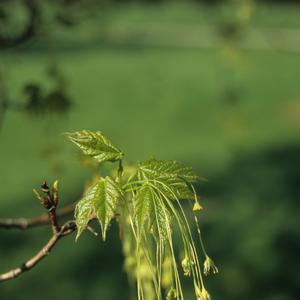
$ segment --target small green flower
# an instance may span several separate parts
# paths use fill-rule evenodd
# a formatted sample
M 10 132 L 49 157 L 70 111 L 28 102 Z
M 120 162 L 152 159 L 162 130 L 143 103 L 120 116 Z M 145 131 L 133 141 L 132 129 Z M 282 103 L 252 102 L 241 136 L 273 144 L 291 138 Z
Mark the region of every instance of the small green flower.
M 203 286 L 201 293 L 202 298 L 199 299 L 203 300 L 201 299 L 206 300 L 211 300 L 211 296 L 210 295 L 204 287 Z
M 211 300 L 211 296 L 210 295 L 204 287 L 200 288 L 197 285 L 196 288 L 196 292 L 197 300 Z
M 183 259 L 181 263 L 182 265 L 183 271 L 185 276 L 190 276 L 191 274 L 191 267 L 193 263 L 188 257 L 189 256 L 185 256 L 185 258 Z
M 193 209 L 194 213 L 196 211 L 199 211 L 203 209 L 203 208 L 197 200 L 194 204 Z
M 206 257 L 204 263 L 204 273 L 206 276 L 210 274 L 211 269 L 213 274 L 217 274 L 219 271 L 214 262 L 210 257 L 206 255 Z

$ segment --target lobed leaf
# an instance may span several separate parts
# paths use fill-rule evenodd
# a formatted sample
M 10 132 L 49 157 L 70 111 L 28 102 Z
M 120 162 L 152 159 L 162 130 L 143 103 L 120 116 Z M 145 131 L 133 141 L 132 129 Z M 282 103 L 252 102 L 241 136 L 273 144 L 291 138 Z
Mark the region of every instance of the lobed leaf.
M 190 167 L 186 167 L 186 166 L 174 160 L 157 160 L 153 158 L 139 164 L 139 170 L 144 177 L 153 179 L 157 178 L 166 177 L 176 179 L 181 179 L 188 182 L 192 183 L 198 181 L 199 178 Z
M 163 161 L 161 160 L 151 159 L 139 164 L 138 170 L 138 174 L 139 180 L 151 180 L 158 188 L 161 191 L 170 199 L 191 199 L 191 200 L 195 198 L 194 192 L 190 188 L 190 184 L 196 182 L 200 178 L 193 172 L 192 168 L 187 167 L 180 163 L 176 161 L 172 160 Z
M 97 191 L 98 195 L 94 202 L 95 210 L 97 218 L 101 226 L 103 240 L 105 240 L 107 227 L 111 220 L 115 215 L 118 202 L 122 196 L 122 192 L 117 183 L 109 177 L 100 179 L 97 186 Z
M 153 235 L 157 237 L 163 241 L 169 239 L 168 232 L 169 229 L 170 231 L 170 224 L 171 218 L 169 210 L 167 208 L 162 200 L 160 195 L 156 194 L 155 195 L 156 200 L 153 204 L 153 209 L 152 207 L 153 212 L 150 216 L 150 228 L 153 234 Z
M 152 211 L 153 196 L 151 192 L 150 186 L 146 184 L 145 184 L 139 188 L 136 194 L 135 199 L 135 217 L 138 225 L 142 227 L 145 223 L 146 219 L 150 217 L 151 209 Z
M 151 185 L 145 184 L 139 188 L 135 196 L 134 202 L 135 204 L 135 217 L 139 228 L 143 228 L 143 227 L 147 219 L 149 225 L 148 228 L 155 236 L 158 236 L 162 239 L 166 239 L 167 235 L 167 231 L 170 227 L 169 223 L 171 218 L 167 209 L 163 204 L 161 197 L 156 192 Z
M 118 161 L 122 159 L 124 155 L 119 148 L 112 144 L 112 142 L 99 131 L 82 130 L 82 131 L 75 132 L 71 133 L 67 133 L 68 138 L 83 151 L 84 154 L 92 157 L 100 163 L 107 161 L 113 162 Z
M 77 203 L 75 210 L 75 217 L 77 229 L 76 242 L 80 236 L 85 229 L 89 222 L 92 218 L 94 214 L 94 208 L 89 194 L 86 195 L 86 196 Z
M 115 215 L 119 199 L 122 197 L 122 192 L 117 183 L 113 181 L 109 176 L 104 178 L 100 178 L 87 192 L 83 199 L 79 201 L 76 207 L 75 214 L 76 222 L 78 230 L 76 240 L 79 237 L 88 224 L 92 217 L 96 217 L 101 225 L 101 228 L 103 240 L 105 240 L 106 236 L 106 231 L 109 224 L 111 220 Z

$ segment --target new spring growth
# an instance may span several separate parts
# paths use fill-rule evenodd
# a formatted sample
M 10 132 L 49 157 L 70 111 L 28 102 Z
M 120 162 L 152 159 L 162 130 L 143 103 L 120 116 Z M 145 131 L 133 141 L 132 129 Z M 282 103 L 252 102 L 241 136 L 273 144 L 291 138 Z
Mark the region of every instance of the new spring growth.
M 199 299 L 207 300 L 211 300 L 211 297 L 207 290 L 203 287 L 201 293 L 202 298 Z
M 196 289 L 197 300 L 211 300 L 211 297 L 207 290 L 203 287 L 202 288 L 202 289 L 197 286 L 196 286 L 195 290 Z
M 209 275 L 209 274 L 211 270 L 213 274 L 217 274 L 219 271 L 214 262 L 210 257 L 206 255 L 204 263 L 204 271 L 203 271 L 206 276 Z
M 194 212 L 202 210 L 203 208 L 198 201 L 196 201 L 193 207 L 193 210 Z
M 55 180 L 52 186 L 53 192 L 53 201 L 56 208 L 58 204 L 58 197 L 59 181 L 57 180 Z
M 53 191 L 56 191 L 57 192 L 59 188 L 59 181 L 57 180 L 55 180 L 53 184 Z
M 172 257 L 170 256 L 166 256 L 163 263 L 162 268 L 162 275 L 161 282 L 162 286 L 166 288 L 172 285 L 173 278 L 172 261 Z
M 190 276 L 191 274 L 191 267 L 193 263 L 188 257 L 187 254 L 184 259 L 183 259 L 181 263 L 182 265 L 183 271 L 185 276 Z
M 126 270 L 131 278 L 137 285 L 137 292 L 136 299 L 141 300 L 159 299 L 176 300 L 183 300 L 188 298 L 184 294 L 176 254 L 183 252 L 181 263 L 184 275 L 190 277 L 192 283 L 199 288 L 199 293 L 195 287 L 195 295 L 198 300 L 209 300 L 210 296 L 203 288 L 202 271 L 200 265 L 197 248 L 188 219 L 181 204 L 181 200 L 190 200 L 191 208 L 196 212 L 202 209 L 201 202 L 193 185 L 200 179 L 191 168 L 173 160 L 158 160 L 153 158 L 140 162 L 128 171 L 127 166 L 121 181 L 123 170 L 122 161 L 124 153 L 100 132 L 84 130 L 76 133 L 67 133 L 70 140 L 81 149 L 84 154 L 94 159 L 99 164 L 106 162 L 115 162 L 119 164 L 114 172 L 109 176 L 99 178 L 85 193 L 82 199 L 77 203 L 75 213 L 77 229 L 77 239 L 87 227 L 91 218 L 97 218 L 102 228 L 103 238 L 113 219 L 117 219 L 124 245 L 123 249 L 126 259 Z M 173 240 L 173 225 L 177 229 L 182 241 L 174 251 L 175 246 Z M 193 212 L 202 249 L 205 257 L 206 254 L 201 237 L 197 216 Z M 207 269 L 214 269 L 209 262 Z
M 200 205 L 199 200 L 200 198 L 198 197 L 195 190 L 193 186 L 192 187 L 194 194 L 195 202 L 193 208 L 193 210 L 194 212 L 202 210 L 204 208 Z

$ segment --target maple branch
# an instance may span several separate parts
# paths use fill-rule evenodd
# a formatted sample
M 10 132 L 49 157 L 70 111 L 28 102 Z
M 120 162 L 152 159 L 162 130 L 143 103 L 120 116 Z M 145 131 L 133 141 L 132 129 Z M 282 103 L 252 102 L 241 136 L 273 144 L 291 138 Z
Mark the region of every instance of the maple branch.
M 0 274 L 0 282 L 10 280 L 15 278 L 34 267 L 48 255 L 56 244 L 59 239 L 72 233 L 77 229 L 76 224 L 74 220 L 67 221 L 64 225 L 60 226 L 58 222 L 58 215 L 56 211 L 57 206 L 59 198 L 58 191 L 58 181 L 54 181 L 51 190 L 45 181 L 41 185 L 41 192 L 44 194 L 40 195 L 36 190 L 33 190 L 38 200 L 41 204 L 47 211 L 47 214 L 44 214 L 34 219 L 29 219 L 26 223 L 26 219 L 22 219 L 6 221 L 2 222 L 5 228 L 11 228 L 15 227 L 23 229 L 30 227 L 39 225 L 44 224 L 50 224 L 52 229 L 52 236 L 46 244 L 40 251 L 27 261 L 20 266 L 7 272 Z M 74 203 L 72 205 L 66 208 L 66 207 L 60 211 L 60 215 L 66 214 L 74 210 Z
M 13 279 L 17 277 L 27 271 L 28 271 L 34 267 L 48 255 L 56 244 L 60 238 L 64 237 L 71 234 L 72 233 L 76 230 L 76 225 L 74 221 L 69 221 L 59 228 L 59 230 L 55 233 L 54 233 L 45 246 L 35 255 L 27 261 L 23 263 L 20 267 L 16 268 L 2 274 L 0 274 L 0 282 L 2 282 Z
M 40 226 L 49 225 L 50 223 L 49 213 L 44 213 L 39 216 L 32 218 L 0 218 L 0 228 L 9 229 L 16 229 L 25 230 L 31 228 Z M 75 203 L 66 206 L 56 211 L 56 216 L 58 219 L 71 214 L 74 212 L 75 207 Z

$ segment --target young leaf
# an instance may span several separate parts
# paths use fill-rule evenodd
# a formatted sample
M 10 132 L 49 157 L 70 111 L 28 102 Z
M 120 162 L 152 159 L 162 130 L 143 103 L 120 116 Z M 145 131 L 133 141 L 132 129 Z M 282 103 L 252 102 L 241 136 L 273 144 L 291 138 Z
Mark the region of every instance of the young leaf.
M 97 196 L 94 201 L 95 210 L 98 221 L 99 220 L 101 227 L 103 240 L 105 240 L 107 227 L 111 220 L 115 215 L 118 202 L 122 196 L 122 192 L 118 186 L 116 182 L 115 182 L 109 177 L 99 179 L 97 186 Z
M 154 179 L 163 177 L 181 179 L 190 183 L 198 181 L 199 177 L 193 172 L 192 168 L 184 166 L 184 165 L 174 160 L 157 160 L 153 158 L 139 164 L 139 170 L 144 177 Z
M 105 240 L 107 227 L 113 217 L 114 217 L 119 199 L 122 197 L 122 193 L 120 189 L 114 181 L 109 177 L 104 178 L 100 178 L 98 182 L 89 189 L 83 199 L 79 201 L 76 207 L 75 216 L 78 230 L 76 240 L 80 236 L 83 231 L 92 217 L 96 217 L 101 225 L 101 228 L 103 240 Z
M 189 184 L 196 182 L 199 178 L 193 171 L 191 168 L 187 167 L 176 161 L 163 161 L 154 159 L 150 159 L 140 164 L 138 170 L 138 176 L 140 180 L 152 180 L 154 185 L 158 187 L 168 198 L 173 199 L 188 199 L 193 200 L 195 196 L 193 191 L 190 188 Z
M 150 185 L 144 184 L 137 192 L 135 198 L 135 215 L 137 224 L 139 228 L 143 228 L 146 220 L 148 220 L 149 228 L 153 234 L 160 237 L 161 239 L 165 239 L 167 235 L 167 228 L 169 228 L 169 224 L 170 218 L 169 213 L 167 209 L 163 204 L 162 200 L 160 197 Z
M 150 186 L 146 184 L 145 184 L 140 188 L 139 188 L 136 194 L 135 199 L 135 215 L 137 223 L 141 228 L 144 224 L 146 219 L 150 217 L 151 210 L 152 206 L 153 198 L 151 191 Z
M 94 207 L 93 203 L 94 191 L 95 187 L 92 187 L 87 193 L 84 198 L 79 201 L 76 206 L 75 211 L 75 218 L 77 227 L 77 231 L 76 240 L 77 241 L 80 236 L 85 229 L 89 222 L 92 218 L 94 214 Z
M 85 154 L 92 157 L 100 163 L 107 161 L 113 162 L 118 161 L 122 159 L 124 155 L 119 148 L 113 145 L 112 142 L 99 131 L 92 131 L 85 130 L 72 133 L 67 133 L 67 135 L 72 142 L 80 148 L 83 152 Z
M 168 239 L 168 230 L 170 230 L 170 224 L 171 218 L 169 210 L 167 208 L 162 200 L 160 195 L 158 194 L 154 194 L 155 202 L 153 202 L 152 214 L 150 214 L 150 228 L 154 236 L 159 237 L 160 241 L 164 241 Z

